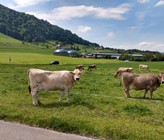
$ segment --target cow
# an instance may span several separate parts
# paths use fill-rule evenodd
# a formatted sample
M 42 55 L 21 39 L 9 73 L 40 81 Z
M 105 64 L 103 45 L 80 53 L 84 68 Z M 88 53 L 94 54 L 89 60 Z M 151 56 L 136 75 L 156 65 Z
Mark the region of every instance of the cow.
M 148 65 L 140 64 L 139 65 L 139 70 L 149 70 L 149 66 Z
M 133 70 L 133 68 L 131 67 L 120 67 L 120 69 L 119 67 L 114 75 L 115 79 L 117 77 L 119 77 L 120 81 L 120 87 L 122 84 L 121 79 L 120 79 L 123 72 L 132 72 Z
M 133 70 L 133 68 L 131 67 L 120 67 L 120 69 L 119 67 L 114 75 L 114 77 L 116 77 L 121 76 L 123 72 L 132 72 Z
M 90 71 L 94 69 L 96 69 L 96 65 L 94 63 L 93 65 L 89 65 L 87 70 L 91 70 Z
M 160 75 L 161 79 L 161 83 L 164 84 L 164 72 L 161 72 Z
M 77 69 L 81 70 L 80 71 L 84 70 L 84 65 L 78 65 L 74 68 Z
M 150 98 L 152 99 L 153 92 L 159 87 L 162 82 L 162 79 L 160 74 L 137 74 L 125 72 L 123 73 L 122 74 L 122 80 L 124 87 L 124 89 L 126 97 L 130 98 L 129 90 L 133 89 L 136 90 L 145 90 L 144 94 L 144 98 L 145 98 L 148 91 L 150 91 Z
M 57 90 L 61 90 L 61 94 L 59 97 L 59 102 L 61 102 L 62 98 L 62 97 L 64 94 L 65 91 L 67 94 L 67 102 L 69 102 L 69 97 L 70 93 L 69 92 L 76 80 L 77 81 L 80 79 L 81 71 L 77 69 L 76 69 L 73 71 L 48 71 L 39 69 L 35 69 L 33 68 L 28 70 L 29 89 L 29 93 L 31 93 L 34 106 L 35 105 L 40 105 L 41 103 L 39 99 L 39 96 L 38 91 L 42 90 L 53 91 Z

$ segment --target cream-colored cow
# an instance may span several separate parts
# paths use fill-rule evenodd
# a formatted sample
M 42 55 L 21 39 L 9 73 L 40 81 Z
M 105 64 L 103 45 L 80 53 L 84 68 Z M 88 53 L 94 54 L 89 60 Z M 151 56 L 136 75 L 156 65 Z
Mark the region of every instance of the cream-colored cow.
M 67 102 L 69 102 L 69 97 L 70 93 L 69 92 L 73 85 L 75 81 L 79 80 L 80 79 L 81 71 L 77 69 L 76 69 L 73 71 L 49 71 L 38 69 L 30 69 L 28 70 L 29 86 L 29 92 L 31 93 L 34 106 L 35 105 L 40 105 L 41 103 L 39 99 L 39 96 L 38 91 L 41 90 L 53 91 L 57 90 L 61 90 L 61 94 L 59 98 L 59 102 L 61 102 L 62 98 L 62 97 L 65 91 L 67 94 Z
M 149 66 L 148 65 L 140 64 L 139 66 L 139 70 L 149 70 Z
M 133 70 L 133 68 L 131 67 L 120 67 L 120 69 L 119 67 L 114 75 L 114 77 L 121 76 L 123 72 L 132 72 Z

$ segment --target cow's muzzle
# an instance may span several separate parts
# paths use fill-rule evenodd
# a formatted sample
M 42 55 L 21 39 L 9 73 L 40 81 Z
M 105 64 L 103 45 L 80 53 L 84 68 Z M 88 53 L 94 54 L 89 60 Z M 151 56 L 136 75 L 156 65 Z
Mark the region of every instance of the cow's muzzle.
M 77 81 L 81 78 L 76 78 L 75 81 Z
M 163 84 L 164 84 L 164 81 L 160 82 Z

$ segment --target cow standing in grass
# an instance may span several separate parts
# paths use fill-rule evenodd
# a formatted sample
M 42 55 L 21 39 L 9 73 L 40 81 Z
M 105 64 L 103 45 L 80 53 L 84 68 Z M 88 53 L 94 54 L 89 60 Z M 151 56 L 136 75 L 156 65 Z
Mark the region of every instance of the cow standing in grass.
M 138 90 L 145 90 L 144 97 L 145 98 L 147 93 L 148 93 L 149 90 L 150 92 L 150 98 L 152 99 L 153 92 L 159 87 L 162 82 L 162 80 L 164 76 L 164 74 L 137 74 L 125 72 L 122 75 L 122 81 L 124 85 L 124 89 L 125 91 L 126 97 L 130 98 L 129 90 L 133 89 Z
M 91 70 L 90 71 L 94 69 L 96 69 L 96 64 L 92 64 L 94 65 L 89 65 L 87 70 Z
M 75 68 L 80 70 L 81 71 L 85 70 L 84 69 L 84 65 L 77 65 Z
M 39 99 L 39 96 L 38 91 L 41 90 L 53 91 L 57 90 L 61 90 L 61 94 L 59 98 L 59 102 L 61 102 L 62 98 L 62 97 L 65 91 L 67 94 L 67 102 L 69 102 L 69 97 L 70 93 L 69 92 L 73 85 L 75 81 L 79 80 L 80 78 L 81 71 L 77 69 L 76 69 L 73 71 L 49 71 L 38 69 L 30 69 L 28 70 L 29 86 L 29 92 L 31 93 L 34 106 L 35 105 L 40 105 L 41 103 Z
M 120 81 L 120 87 L 122 83 L 121 82 L 121 77 L 122 73 L 126 72 L 130 72 L 130 74 L 133 70 L 133 68 L 131 67 L 120 67 L 120 69 L 119 67 L 114 75 L 115 79 L 117 77 L 119 77 Z
M 140 64 L 139 66 L 139 70 L 144 70 L 148 71 L 149 70 L 149 66 L 148 65 Z
M 120 69 L 119 67 L 114 75 L 114 77 L 118 77 L 119 76 L 120 77 L 121 76 L 123 72 L 132 72 L 133 70 L 133 68 L 131 67 L 120 67 Z

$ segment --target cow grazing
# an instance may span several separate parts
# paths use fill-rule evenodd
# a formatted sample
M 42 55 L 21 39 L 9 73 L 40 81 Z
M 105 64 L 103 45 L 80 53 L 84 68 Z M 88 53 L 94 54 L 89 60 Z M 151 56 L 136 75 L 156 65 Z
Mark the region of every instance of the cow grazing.
M 77 69 L 76 69 L 73 71 L 49 71 L 38 69 L 30 69 L 28 70 L 29 86 L 29 92 L 31 93 L 34 106 L 35 105 L 40 105 L 41 103 L 39 99 L 38 91 L 41 90 L 53 91 L 57 90 L 61 90 L 61 94 L 59 98 L 59 102 L 61 102 L 62 98 L 62 97 L 64 94 L 65 91 L 67 94 L 67 102 L 69 102 L 69 97 L 70 93 L 69 92 L 73 85 L 75 81 L 79 80 L 80 78 L 81 71 Z
M 159 87 L 162 81 L 161 80 L 161 75 L 157 74 L 137 74 L 125 72 L 122 75 L 122 81 L 124 85 L 124 87 L 125 93 L 128 98 L 130 98 L 129 90 L 133 89 L 138 90 L 145 90 L 144 97 L 145 98 L 148 91 L 150 91 L 150 97 L 152 100 L 152 95 L 155 90 Z
M 84 69 L 84 65 L 77 65 L 75 68 L 80 70 L 81 71 L 85 70 Z
M 123 72 L 132 72 L 133 70 L 133 68 L 131 67 L 122 67 L 118 68 L 118 69 L 114 75 L 114 77 L 116 77 L 121 76 Z
M 117 77 L 119 77 L 120 81 L 120 87 L 122 84 L 121 79 L 120 79 L 123 72 L 132 72 L 133 70 L 133 68 L 129 67 L 122 67 L 118 68 L 118 69 L 114 75 L 115 79 Z
M 149 66 L 148 65 L 140 64 L 139 66 L 139 70 L 149 70 Z
M 94 69 L 96 69 L 96 65 L 94 63 L 93 65 L 89 65 L 87 70 L 91 70 L 90 71 Z

